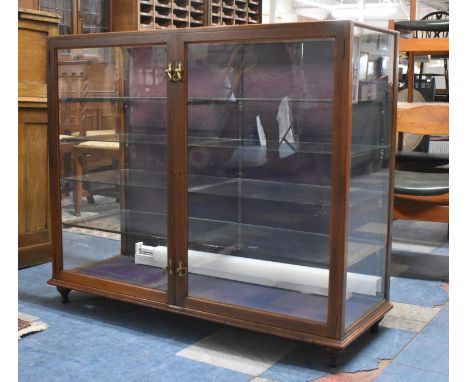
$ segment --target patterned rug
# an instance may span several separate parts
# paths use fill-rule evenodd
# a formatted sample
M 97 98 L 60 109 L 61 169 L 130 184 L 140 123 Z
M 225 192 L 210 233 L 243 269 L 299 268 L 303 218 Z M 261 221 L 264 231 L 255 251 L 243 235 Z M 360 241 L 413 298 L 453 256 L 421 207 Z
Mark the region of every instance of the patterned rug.
M 18 315 L 18 339 L 27 334 L 41 331 L 47 329 L 48 325 L 45 323 L 39 320 L 39 318 L 31 315 L 29 315 L 19 312 Z

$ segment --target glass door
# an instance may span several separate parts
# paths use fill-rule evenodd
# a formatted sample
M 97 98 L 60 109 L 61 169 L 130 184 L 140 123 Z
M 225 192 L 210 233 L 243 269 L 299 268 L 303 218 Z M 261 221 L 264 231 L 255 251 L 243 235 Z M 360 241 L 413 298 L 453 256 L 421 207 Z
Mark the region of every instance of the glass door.
M 61 16 L 59 27 L 59 34 L 63 35 L 75 33 L 73 28 L 74 10 L 74 0 L 63 0 L 59 1 L 55 0 L 40 0 L 39 5 L 39 9 L 42 11 L 54 13 Z
M 326 326 L 328 306 L 332 160 L 335 39 L 330 36 L 317 39 L 263 42 L 189 43 L 186 47 L 187 109 L 187 154 L 188 290 L 185 305 L 220 312 L 236 317 L 261 321 L 273 317 L 287 325 L 292 319 Z
M 79 0 L 79 33 L 91 33 L 110 32 L 110 10 L 111 4 L 110 0 Z
M 110 32 L 111 4 L 111 0 L 40 0 L 39 4 L 40 10 L 55 13 L 61 16 L 61 20 L 59 26 L 59 30 L 60 34 L 81 34 L 105 32 Z
M 144 288 L 148 291 L 158 291 L 150 298 L 165 301 L 168 289 L 167 252 L 161 249 L 167 245 L 167 85 L 165 77 L 167 62 L 166 44 L 152 46 L 124 47 L 67 48 L 58 50 L 59 147 L 62 244 L 63 253 L 61 278 L 72 280 L 110 290 L 130 291 L 130 287 Z

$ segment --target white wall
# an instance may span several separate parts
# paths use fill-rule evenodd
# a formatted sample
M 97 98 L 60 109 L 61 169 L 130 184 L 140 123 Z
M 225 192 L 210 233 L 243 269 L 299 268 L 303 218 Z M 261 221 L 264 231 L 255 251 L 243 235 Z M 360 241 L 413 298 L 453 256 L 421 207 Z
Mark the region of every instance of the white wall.
M 263 0 L 263 23 L 276 22 L 294 22 L 303 20 L 307 18 L 319 20 L 330 18 L 330 7 L 327 10 L 326 5 L 339 4 L 330 0 L 315 0 L 314 2 L 318 4 L 323 3 L 325 7 L 323 8 L 307 6 L 300 7 L 301 3 L 300 0 Z M 384 17 L 369 17 L 364 19 L 365 23 L 381 27 L 387 27 L 389 18 L 399 20 L 409 19 L 409 9 L 405 1 L 401 1 L 405 6 L 399 6 L 395 8 L 396 12 Z M 418 13 L 420 17 L 434 10 L 423 3 L 418 4 Z M 270 6 L 276 6 L 274 20 L 270 20 Z

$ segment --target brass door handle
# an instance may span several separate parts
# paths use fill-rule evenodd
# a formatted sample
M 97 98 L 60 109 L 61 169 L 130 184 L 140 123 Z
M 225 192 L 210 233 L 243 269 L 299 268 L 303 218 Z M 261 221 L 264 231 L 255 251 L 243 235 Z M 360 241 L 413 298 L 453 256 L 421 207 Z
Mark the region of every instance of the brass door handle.
M 172 62 L 169 62 L 166 69 L 165 70 L 165 75 L 167 80 L 172 81 L 173 81 L 173 71 Z
M 174 71 L 173 78 L 173 82 L 177 82 L 182 80 L 183 72 L 182 66 L 182 62 L 180 60 L 177 64 L 176 68 Z
M 169 81 L 174 82 L 182 81 L 183 75 L 182 61 L 174 62 L 170 61 L 167 66 L 165 70 L 166 79 Z
M 182 261 L 179 261 L 179 264 L 177 268 L 176 267 L 176 271 L 179 277 L 185 277 L 187 274 L 187 268 L 183 266 Z

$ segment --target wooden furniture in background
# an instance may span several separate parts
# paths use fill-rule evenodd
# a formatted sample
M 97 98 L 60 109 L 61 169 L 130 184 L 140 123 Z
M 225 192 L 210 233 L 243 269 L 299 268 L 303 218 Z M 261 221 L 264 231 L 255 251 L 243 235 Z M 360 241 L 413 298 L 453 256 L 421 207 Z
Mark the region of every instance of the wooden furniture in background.
M 419 55 L 432 55 L 438 57 L 442 56 L 444 58 L 446 85 L 447 87 L 446 92 L 447 96 L 445 100 L 448 101 L 448 71 L 447 60 L 449 53 L 449 44 L 448 29 L 443 32 L 432 31 L 428 32 L 421 32 L 416 29 L 412 33 L 412 37 L 408 38 L 405 36 L 400 39 L 399 51 L 407 53 L 408 57 L 407 85 L 408 91 L 408 102 L 413 102 L 413 93 L 415 86 L 415 77 L 414 73 L 415 57 Z M 410 0 L 410 22 L 416 20 L 417 0 Z M 389 29 L 395 29 L 395 20 L 389 20 Z M 423 17 L 419 22 L 428 21 L 427 18 L 432 19 L 432 13 Z M 447 13 L 445 12 L 433 12 L 436 13 Z M 448 13 L 447 15 L 447 24 L 448 22 Z
M 47 65 L 46 42 L 46 36 L 58 35 L 57 26 L 60 19 L 56 15 L 44 12 L 21 9 L 18 10 L 18 76 L 18 97 L 35 97 L 46 98 L 47 92 Z
M 76 216 L 81 216 L 81 205 L 83 196 L 86 196 L 90 202 L 95 194 L 110 195 L 119 199 L 119 185 L 120 153 L 119 142 L 91 141 L 86 141 L 73 146 L 71 157 L 73 165 L 73 175 L 75 179 L 74 184 L 73 193 L 74 211 Z M 93 181 L 93 174 L 89 172 L 88 162 L 95 160 L 108 161 L 108 165 L 114 171 L 101 171 L 94 175 L 99 181 Z M 100 182 L 105 184 L 107 187 L 102 187 L 97 191 L 93 189 L 94 185 Z
M 18 8 L 28 9 L 33 10 L 39 10 L 39 0 L 18 0 Z
M 19 7 L 54 13 L 61 17 L 59 28 L 59 34 L 77 34 L 116 31 L 128 31 L 209 26 L 255 24 L 260 24 L 262 20 L 262 0 L 63 0 L 59 2 L 55 0 L 19 0 Z
M 58 14 L 61 18 L 59 29 L 60 34 L 73 34 L 92 33 L 107 32 L 111 31 L 112 17 L 112 6 L 113 0 L 63 0 L 59 1 L 53 0 L 38 0 L 40 10 Z
M 18 71 L 18 145 L 18 226 L 18 263 L 20 268 L 50 261 L 51 255 L 48 173 L 47 116 L 47 66 L 46 37 L 57 35 L 59 19 L 56 15 L 32 10 L 19 9 L 18 14 L 19 66 Z
M 435 168 L 433 172 L 395 171 L 395 178 L 394 218 L 399 219 L 444 222 L 448 223 L 449 215 L 449 196 L 448 169 L 444 172 Z M 426 135 L 449 135 L 449 103 L 398 103 L 397 122 L 397 130 L 398 134 L 408 133 Z M 418 153 L 422 156 L 426 153 Z
M 395 219 L 424 220 L 443 222 L 448 222 L 449 214 L 449 201 L 448 168 L 442 170 L 439 165 L 447 155 L 440 156 L 429 153 L 410 153 L 409 159 L 416 159 L 413 164 L 423 172 L 409 171 L 397 171 L 395 177 L 395 188 L 394 215 Z M 420 33 L 415 28 L 410 38 L 400 38 L 399 50 L 408 54 L 408 70 L 407 75 L 408 103 L 398 103 L 397 126 L 399 147 L 401 151 L 404 133 L 412 133 L 426 135 L 449 135 L 448 121 L 449 106 L 447 102 L 418 104 L 413 102 L 415 79 L 414 68 L 417 55 L 429 55 L 443 58 L 446 65 L 449 51 L 448 27 L 446 23 L 441 33 L 432 31 Z M 410 21 L 416 20 L 416 0 L 410 0 Z M 448 70 L 446 66 L 445 71 L 446 87 L 442 99 L 448 101 Z M 390 20 L 389 25 L 390 29 L 395 29 L 395 20 Z M 424 21 L 416 21 L 413 26 L 418 24 L 424 24 Z M 426 169 L 435 163 L 435 168 Z M 431 14 L 422 18 L 430 18 Z M 436 173 L 427 172 L 432 170 Z
M 228 25 L 260 24 L 262 15 L 262 0 L 257 0 L 113 0 L 112 11 L 112 31 L 127 31 L 194 27 Z
M 118 113 L 120 109 L 118 105 L 99 102 L 80 103 L 80 97 L 114 97 L 119 96 L 121 83 L 123 79 L 119 74 L 109 70 L 107 62 L 100 62 L 91 55 L 72 56 L 64 53 L 61 59 L 62 64 L 59 75 L 59 91 L 63 97 L 67 98 L 67 102 L 62 104 L 59 113 L 62 128 L 61 134 L 77 136 L 85 136 L 87 131 L 104 130 L 114 130 L 116 126 Z
M 410 52 L 419 55 L 435 54 L 440 55 L 449 54 L 449 38 L 447 37 L 445 38 L 421 38 L 417 39 L 413 38 L 402 38 L 400 41 L 400 52 Z
M 231 25 L 254 24 L 260 24 L 262 21 L 262 0 L 211 0 L 211 7 L 209 7 L 209 18 L 211 22 L 207 25 Z
M 61 65 L 58 77 L 58 87 L 60 95 L 67 101 L 60 104 L 59 110 L 61 146 L 61 172 L 64 177 L 73 175 L 72 147 L 81 144 L 88 135 L 93 134 L 102 138 L 102 133 L 113 132 L 114 137 L 122 116 L 122 106 L 117 103 L 100 102 L 100 97 L 119 97 L 123 78 L 121 74 L 110 69 L 109 60 L 118 60 L 117 56 L 112 58 L 112 52 L 108 51 L 108 55 L 101 60 L 95 56 L 81 52 L 72 55 L 65 51 L 60 56 Z M 112 157 L 106 158 L 101 155 L 94 155 L 86 160 L 86 168 L 91 169 L 112 164 Z M 62 186 L 62 191 L 67 194 L 74 188 L 66 181 Z M 88 99 L 94 98 L 97 102 L 79 102 L 84 98 Z M 74 199 L 75 206 L 81 205 L 81 195 L 78 199 Z M 92 194 L 88 194 L 87 199 L 92 202 Z M 80 215 L 79 208 L 74 210 L 76 215 Z

